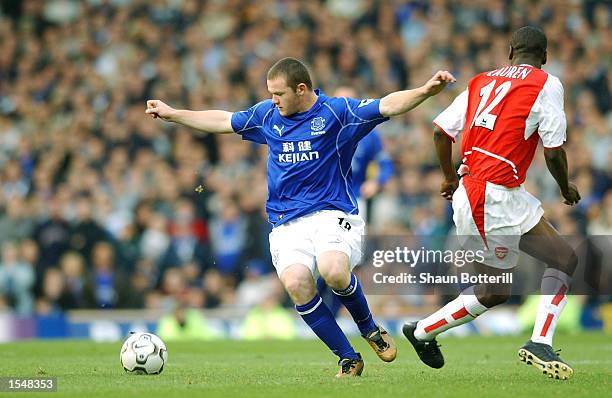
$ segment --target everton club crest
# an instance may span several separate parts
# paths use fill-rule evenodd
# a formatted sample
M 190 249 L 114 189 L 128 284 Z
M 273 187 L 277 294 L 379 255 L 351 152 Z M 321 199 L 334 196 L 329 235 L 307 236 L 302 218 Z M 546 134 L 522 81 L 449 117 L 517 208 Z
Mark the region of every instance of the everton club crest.
M 321 117 L 317 117 L 311 120 L 311 129 L 314 131 L 320 131 L 324 129 L 325 127 L 325 119 Z

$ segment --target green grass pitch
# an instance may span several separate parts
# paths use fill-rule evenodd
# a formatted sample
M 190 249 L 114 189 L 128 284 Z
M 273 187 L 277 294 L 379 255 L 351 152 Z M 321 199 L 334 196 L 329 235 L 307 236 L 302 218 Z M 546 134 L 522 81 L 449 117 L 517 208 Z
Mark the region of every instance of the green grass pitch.
M 440 339 L 447 363 L 442 370 L 429 369 L 419 362 L 412 348 L 403 337 L 396 337 L 399 351 L 395 362 L 388 364 L 379 361 L 364 340 L 354 340 L 354 346 L 364 354 L 365 368 L 362 378 L 337 380 L 333 377 L 337 370 L 334 358 L 320 342 L 314 340 L 255 342 L 224 341 L 200 343 L 168 343 L 169 360 L 163 373 L 157 376 L 138 376 L 125 374 L 119 363 L 120 343 L 106 344 L 83 341 L 40 341 L 0 344 L 0 376 L 57 376 L 58 392 L 45 394 L 37 393 L 0 393 L 0 398 L 5 396 L 94 397 L 220 397 L 281 397 L 286 398 L 309 397 L 471 397 L 513 397 L 561 397 L 610 397 L 612 393 L 612 339 L 610 335 L 588 333 L 556 337 L 555 345 L 563 348 L 563 357 L 575 367 L 574 377 L 568 381 L 549 380 L 534 368 L 518 361 L 517 350 L 528 337 L 477 337 Z

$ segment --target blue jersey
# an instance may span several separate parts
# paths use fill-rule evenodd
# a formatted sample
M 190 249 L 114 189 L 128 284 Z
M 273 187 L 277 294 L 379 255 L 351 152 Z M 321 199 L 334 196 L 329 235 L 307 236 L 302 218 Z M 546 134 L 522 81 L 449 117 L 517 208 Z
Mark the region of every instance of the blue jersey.
M 268 179 L 268 197 L 266 205 L 269 220 L 275 227 L 296 218 L 321 210 L 339 210 L 352 214 L 358 213 L 357 201 L 352 182 L 351 163 L 358 142 L 378 124 L 389 119 L 380 115 L 379 106 L 380 100 L 327 97 L 318 90 L 314 90 L 318 97 L 317 101 L 308 111 L 285 117 L 281 115 L 271 100 L 262 101 L 245 111 L 233 113 L 231 120 L 233 130 L 247 140 L 268 145 L 267 175 Z
M 360 141 L 358 145 L 352 161 L 353 190 L 359 198 L 361 185 L 365 182 L 367 170 L 370 162 L 375 161 L 378 166 L 378 173 L 377 180 L 380 186 L 384 185 L 391 177 L 394 171 L 393 163 L 388 153 L 384 150 L 382 140 L 375 129 Z

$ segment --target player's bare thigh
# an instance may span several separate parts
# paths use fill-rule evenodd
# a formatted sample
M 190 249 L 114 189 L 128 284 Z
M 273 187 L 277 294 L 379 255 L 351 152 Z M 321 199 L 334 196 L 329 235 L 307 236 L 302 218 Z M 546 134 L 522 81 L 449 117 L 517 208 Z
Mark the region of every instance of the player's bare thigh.
M 332 250 L 330 251 L 325 251 L 317 256 L 317 267 L 320 274 L 323 278 L 328 286 L 336 290 L 341 290 L 346 288 L 350 282 L 350 273 L 349 258 L 347 254 L 340 251 Z
M 519 248 L 528 254 L 552 267 L 559 269 L 569 275 L 573 274 L 575 268 L 577 263 L 577 259 L 573 249 L 561 236 L 548 221 L 544 216 L 537 225 L 521 237 Z

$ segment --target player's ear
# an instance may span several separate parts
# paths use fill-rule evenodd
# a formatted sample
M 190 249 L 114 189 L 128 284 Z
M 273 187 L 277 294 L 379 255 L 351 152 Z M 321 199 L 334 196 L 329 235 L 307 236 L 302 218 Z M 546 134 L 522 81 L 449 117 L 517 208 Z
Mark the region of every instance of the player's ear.
M 306 92 L 307 86 L 303 83 L 299 83 L 296 87 L 296 93 L 298 96 L 302 96 Z
M 547 51 L 545 51 L 542 59 L 542 65 L 546 64 L 547 60 Z
M 514 55 L 513 51 L 514 51 L 513 47 L 511 46 L 510 45 L 510 49 L 508 57 L 509 60 L 512 60 Z

